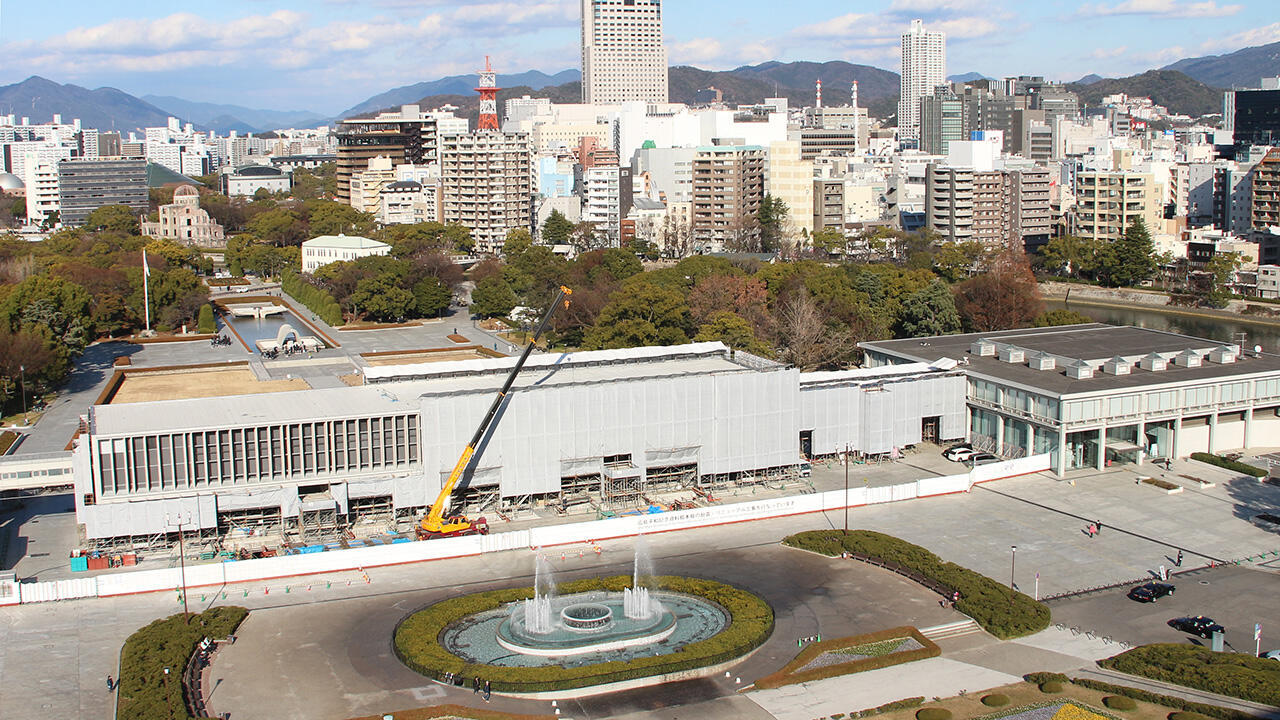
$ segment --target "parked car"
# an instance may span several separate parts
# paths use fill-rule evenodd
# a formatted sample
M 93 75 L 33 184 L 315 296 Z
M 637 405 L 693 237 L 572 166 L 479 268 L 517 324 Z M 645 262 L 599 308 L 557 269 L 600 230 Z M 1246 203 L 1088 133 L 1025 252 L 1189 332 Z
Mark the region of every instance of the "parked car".
M 1262 513 L 1252 517 L 1251 522 L 1259 528 L 1273 532 L 1280 532 L 1280 516 L 1268 513 Z
M 1280 649 L 1269 651 L 1261 654 L 1260 657 L 1267 659 L 1271 659 L 1275 660 L 1280 661 Z
M 945 459 L 953 461 L 962 461 L 975 452 L 971 444 L 966 442 L 957 444 L 950 447 L 943 451 L 942 455 Z
M 1168 584 L 1151 582 L 1133 588 L 1128 592 L 1128 597 L 1133 600 L 1146 603 L 1153 603 L 1159 598 L 1173 595 L 1175 590 L 1175 586 Z
M 967 458 L 966 463 L 972 467 L 1004 461 L 1003 458 L 991 453 L 980 452 L 974 454 Z
M 1204 616 L 1176 618 L 1169 621 L 1168 625 L 1176 630 L 1207 639 L 1212 637 L 1214 632 L 1225 632 L 1225 627 Z

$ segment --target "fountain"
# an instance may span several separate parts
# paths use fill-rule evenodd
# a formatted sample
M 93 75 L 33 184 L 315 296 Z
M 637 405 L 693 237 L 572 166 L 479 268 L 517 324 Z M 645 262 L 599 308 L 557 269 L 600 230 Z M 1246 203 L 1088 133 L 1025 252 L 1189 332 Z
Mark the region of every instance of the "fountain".
M 440 640 L 449 651 L 471 662 L 505 666 L 581 665 L 675 652 L 686 645 L 716 635 L 728 625 L 729 617 L 724 609 L 699 597 L 659 590 L 647 545 L 641 539 L 636 548 L 630 585 L 621 591 L 596 591 L 559 595 L 549 560 L 539 551 L 536 556 L 533 596 L 498 610 L 476 614 L 445 629 Z

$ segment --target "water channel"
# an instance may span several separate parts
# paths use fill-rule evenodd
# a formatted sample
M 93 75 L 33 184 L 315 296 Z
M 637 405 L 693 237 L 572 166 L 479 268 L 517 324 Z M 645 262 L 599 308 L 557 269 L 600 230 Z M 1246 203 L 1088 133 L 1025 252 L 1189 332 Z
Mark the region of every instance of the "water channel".
M 1239 333 L 1245 333 L 1245 347 L 1261 346 L 1265 352 L 1280 353 L 1280 323 L 1252 320 L 1244 318 L 1224 318 L 1201 315 L 1195 315 L 1144 307 L 1120 307 L 1089 304 L 1073 301 L 1066 303 L 1060 299 L 1045 299 L 1046 310 L 1070 309 L 1090 317 L 1098 322 L 1116 325 L 1129 325 L 1156 330 L 1167 331 L 1230 343 L 1239 342 Z

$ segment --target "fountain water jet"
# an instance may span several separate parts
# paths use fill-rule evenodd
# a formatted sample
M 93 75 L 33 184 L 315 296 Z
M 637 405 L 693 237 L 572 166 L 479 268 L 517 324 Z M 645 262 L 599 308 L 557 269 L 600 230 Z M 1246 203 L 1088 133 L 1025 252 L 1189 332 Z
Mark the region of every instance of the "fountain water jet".
M 522 602 L 524 627 L 528 632 L 537 635 L 548 635 L 554 628 L 552 613 L 552 607 L 555 594 L 555 585 L 550 564 L 539 548 L 535 563 L 534 597 Z M 513 620 L 516 615 L 513 609 Z

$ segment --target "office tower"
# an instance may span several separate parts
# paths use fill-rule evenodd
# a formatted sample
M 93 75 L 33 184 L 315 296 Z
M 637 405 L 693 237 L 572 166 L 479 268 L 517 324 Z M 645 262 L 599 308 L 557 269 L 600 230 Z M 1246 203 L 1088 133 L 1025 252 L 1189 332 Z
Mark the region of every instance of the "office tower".
M 945 33 L 924 30 L 922 20 L 913 20 L 909 31 L 901 36 L 901 87 L 898 114 L 899 135 L 901 139 L 913 142 L 918 139 L 920 100 L 931 95 L 936 87 L 946 84 Z
M 83 225 L 90 214 L 98 208 L 110 205 L 126 205 L 139 216 L 145 215 L 149 208 L 146 161 L 141 159 L 104 158 L 95 160 L 64 160 L 58 164 L 60 220 L 66 225 L 76 227 Z
M 583 102 L 590 104 L 612 104 L 633 101 L 665 104 L 668 100 L 668 73 L 666 52 L 663 42 L 661 0 L 582 0 L 582 29 L 581 42 Z
M 1235 142 L 1239 145 L 1280 145 L 1280 77 L 1262 79 L 1261 89 L 1231 90 L 1224 92 L 1224 129 L 1233 132 Z

